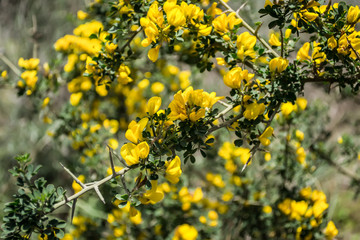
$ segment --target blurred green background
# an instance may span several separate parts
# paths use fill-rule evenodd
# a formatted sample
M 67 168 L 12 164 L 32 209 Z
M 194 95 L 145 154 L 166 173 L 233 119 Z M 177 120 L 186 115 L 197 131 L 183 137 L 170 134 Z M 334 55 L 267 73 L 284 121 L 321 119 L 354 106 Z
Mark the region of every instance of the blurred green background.
M 44 0 L 0 0 L 0 53 L 4 55 L 17 65 L 19 57 L 30 58 L 36 53 L 43 63 L 54 57 L 56 53 L 53 49 L 53 43 L 59 38 L 66 34 L 71 33 L 73 28 L 77 25 L 76 12 L 80 9 L 84 9 L 89 2 L 84 0 L 58 0 L 54 1 Z M 68 179 L 67 186 L 71 181 L 62 171 L 58 171 L 62 176 L 53 173 L 55 169 L 60 169 L 59 161 L 71 161 L 71 156 L 66 149 L 57 146 L 46 134 L 47 127 L 41 120 L 25 97 L 18 99 L 15 88 L 3 87 L 0 90 L 0 159 L 1 163 L 0 176 L 0 209 L 9 200 L 13 192 L 15 179 L 11 179 L 7 170 L 16 162 L 12 160 L 14 156 L 21 153 L 30 152 L 33 159 L 44 166 L 41 173 L 51 183 L 58 185 L 64 185 L 64 179 Z M 336 172 L 333 168 L 329 167 L 321 170 L 318 175 L 318 184 L 327 195 L 330 205 L 329 218 L 333 219 L 338 227 L 342 239 L 360 239 L 360 213 L 359 199 L 353 199 L 354 195 L 351 190 L 347 190 L 349 179 Z M 359 96 L 354 96 L 348 93 L 341 93 L 335 88 L 328 93 L 328 89 L 318 85 L 306 85 L 305 96 L 310 103 L 316 101 L 329 108 L 329 120 L 323 124 L 333 131 L 331 138 L 334 142 L 340 136 L 347 133 L 353 136 L 360 136 L 360 111 L 356 111 L 359 106 L 360 100 Z M 236 0 L 231 3 L 236 8 L 247 2 L 239 13 L 246 18 L 260 20 L 257 13 L 252 9 L 258 9 L 263 5 L 263 1 L 250 1 Z M 17 78 L 0 60 L 0 70 L 8 70 L 11 78 Z M 261 30 L 264 37 L 268 37 L 265 23 Z M 346 3 L 358 4 L 359 0 L 353 0 Z

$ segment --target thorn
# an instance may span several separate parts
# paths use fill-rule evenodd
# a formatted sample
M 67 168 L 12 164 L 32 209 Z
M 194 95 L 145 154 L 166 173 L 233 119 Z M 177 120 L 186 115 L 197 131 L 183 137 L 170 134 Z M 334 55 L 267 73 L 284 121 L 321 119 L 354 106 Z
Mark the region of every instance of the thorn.
M 99 190 L 100 189 L 96 186 L 94 187 L 95 191 L 100 199 L 103 203 L 104 204 L 106 204 L 104 198 Z
M 112 156 L 112 152 L 113 150 L 108 144 L 107 146 L 109 150 L 110 163 L 111 165 L 112 173 L 115 177 L 116 173 L 113 160 Z
M 64 169 L 76 182 L 77 183 L 84 189 L 85 187 L 86 189 L 86 186 L 68 169 L 61 163 L 60 164 Z
M 73 203 L 71 207 L 72 208 L 71 211 L 71 221 L 70 222 L 72 223 L 74 215 L 76 205 L 77 201 L 77 199 L 76 197 L 73 201 Z
M 253 35 L 257 36 L 258 32 L 260 29 L 263 23 L 262 21 L 257 27 L 255 31 L 255 34 Z

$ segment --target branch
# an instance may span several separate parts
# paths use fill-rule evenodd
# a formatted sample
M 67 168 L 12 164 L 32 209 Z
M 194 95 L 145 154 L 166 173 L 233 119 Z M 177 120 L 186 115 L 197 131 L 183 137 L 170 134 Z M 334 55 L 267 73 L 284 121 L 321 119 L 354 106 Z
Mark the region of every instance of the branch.
M 0 58 L 14 73 L 19 77 L 21 77 L 21 71 L 17 68 L 15 64 L 14 64 L 4 55 L 0 52 Z
M 130 37 L 127 41 L 119 50 L 121 52 L 128 46 L 129 46 L 131 42 L 135 37 L 142 29 L 142 27 L 139 27 Z
M 126 167 L 112 175 L 110 175 L 96 182 L 90 186 L 85 186 L 82 190 L 77 193 L 54 205 L 52 209 L 53 211 L 71 201 L 81 196 L 87 192 L 97 188 L 103 184 L 118 176 L 122 176 L 128 171 L 133 168 Z
M 219 0 L 220 5 L 221 4 L 228 10 L 235 13 L 237 18 L 241 19 L 242 21 L 243 26 L 259 40 L 265 48 L 267 48 L 269 52 L 270 52 L 276 57 L 280 57 L 280 55 L 272 49 L 272 47 L 262 38 L 257 34 L 256 30 L 255 30 L 246 22 L 244 20 L 238 13 L 239 12 L 234 11 L 224 0 Z

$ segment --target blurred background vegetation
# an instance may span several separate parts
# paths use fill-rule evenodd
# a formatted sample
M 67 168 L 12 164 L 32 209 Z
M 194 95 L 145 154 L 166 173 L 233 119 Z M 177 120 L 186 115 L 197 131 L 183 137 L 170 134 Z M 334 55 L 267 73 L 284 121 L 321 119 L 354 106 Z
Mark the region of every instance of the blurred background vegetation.
M 54 1 L 42 0 L 0 0 L 0 53 L 6 56 L 12 62 L 16 64 L 20 57 L 29 58 L 35 54 L 44 62 L 50 59 L 56 59 L 56 54 L 53 48 L 53 43 L 59 38 L 66 34 L 71 33 L 73 28 L 77 25 L 76 13 L 79 9 L 84 9 L 89 2 L 84 0 L 58 0 Z M 58 185 L 70 185 L 71 181 L 62 171 L 56 171 L 64 175 L 53 174 L 53 170 L 60 169 L 58 162 L 71 161 L 71 153 L 55 144 L 46 133 L 47 127 L 38 115 L 33 114 L 34 110 L 25 98 L 18 98 L 14 88 L 0 88 L 0 160 L 2 166 L 0 170 L 0 196 L 0 209 L 8 201 L 13 192 L 14 182 L 7 170 L 15 163 L 14 156 L 21 153 L 30 152 L 33 159 L 44 166 L 41 173 L 49 182 Z M 341 136 L 345 134 L 351 135 L 355 141 L 360 139 L 360 111 L 357 110 L 360 102 L 359 96 L 354 96 L 349 92 L 339 92 L 336 86 L 330 89 L 326 86 L 316 85 L 306 85 L 305 96 L 311 104 L 316 104 L 329 110 L 329 119 L 324 118 L 323 126 L 331 131 L 330 139 L 335 142 Z M 330 203 L 329 217 L 336 223 L 343 239 L 360 239 L 360 217 L 358 213 L 360 210 L 359 199 L 354 199 L 354 194 L 351 190 L 347 190 L 350 181 L 347 177 L 340 174 L 333 168 L 327 165 L 317 171 L 318 186 L 326 193 Z M 263 4 L 263 1 L 252 1 L 242 7 L 241 13 L 246 18 L 259 20 L 257 12 L 250 9 L 256 9 Z M 0 70 L 7 70 L 12 78 L 17 78 L 0 60 Z M 247 1 L 237 0 L 231 2 L 234 7 L 243 5 Z M 266 38 L 270 33 L 264 32 L 266 28 L 265 23 L 262 29 L 262 33 Z M 358 0 L 346 2 L 356 4 Z

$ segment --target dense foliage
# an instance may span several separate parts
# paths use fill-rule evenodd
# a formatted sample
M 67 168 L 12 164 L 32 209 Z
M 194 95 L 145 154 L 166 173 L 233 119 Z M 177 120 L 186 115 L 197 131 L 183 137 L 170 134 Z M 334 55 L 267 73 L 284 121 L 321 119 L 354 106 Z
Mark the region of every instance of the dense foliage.
M 340 139 L 338 144 L 332 145 L 323 124 L 327 110 L 316 104 L 309 106 L 303 97 L 304 85 L 311 82 L 327 84 L 356 95 L 360 87 L 360 32 L 355 31 L 360 18 L 359 6 L 315 0 L 266 0 L 263 8 L 257 12 L 270 23 L 255 23 L 255 30 L 224 1 L 169 0 L 165 1 L 97 1 L 91 3 L 86 12 L 78 11 L 79 25 L 69 34 L 57 40 L 54 45 L 58 58 L 41 64 L 39 58 L 19 59 L 18 66 L 9 65 L 15 74 L 9 78 L 4 70 L 1 77 L 18 90 L 18 94 L 30 100 L 45 123 L 49 125 L 48 133 L 60 147 L 72 148 L 73 162 L 63 168 L 74 180 L 72 186 L 74 195 L 47 183 L 44 178 L 36 178 L 39 168 L 31 164 L 28 154 L 16 158 L 19 165 L 10 172 L 18 179 L 19 189 L 14 201 L 6 205 L 3 229 L 4 239 L 29 239 L 33 236 L 43 239 L 264 239 L 332 239 L 339 234 L 334 222 L 326 216 L 330 204 L 325 194 L 316 186 L 314 175 L 318 168 L 327 163 L 336 167 L 340 172 L 350 176 L 355 194 L 360 190 L 360 178 L 335 161 L 341 156 L 349 164 L 358 158 L 359 147 L 349 138 Z M 72 224 L 65 229 L 64 222 L 48 215 L 64 205 L 71 206 L 70 216 Z M 259 35 L 260 28 L 274 29 L 267 41 Z M 207 71 L 214 72 L 215 79 L 208 78 Z

